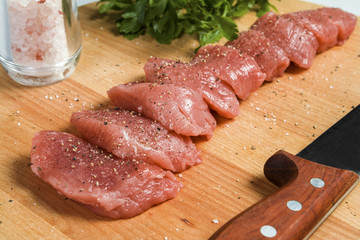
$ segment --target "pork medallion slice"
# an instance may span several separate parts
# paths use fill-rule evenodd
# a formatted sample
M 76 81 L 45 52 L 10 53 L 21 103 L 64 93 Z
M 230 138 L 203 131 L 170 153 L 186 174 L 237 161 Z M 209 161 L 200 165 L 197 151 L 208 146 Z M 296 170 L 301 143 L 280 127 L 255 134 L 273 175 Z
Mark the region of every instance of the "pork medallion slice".
M 240 115 L 240 103 L 232 87 L 227 83 L 216 76 L 211 72 L 204 70 L 198 70 L 198 75 L 200 78 L 202 84 L 203 96 L 204 99 L 207 103 L 210 109 L 214 110 L 221 116 L 225 118 L 231 119 L 235 117 Z
M 255 59 L 255 60 L 261 68 L 261 71 L 265 73 L 266 75 L 265 81 L 271 81 L 277 77 L 281 77 L 290 63 L 289 59 L 281 48 L 277 46 L 272 44 L 268 38 L 262 32 L 254 30 L 248 30 L 250 31 L 241 32 L 236 40 L 230 41 L 225 44 L 227 46 L 231 46 L 243 53 L 247 54 Z
M 283 15 L 283 17 L 292 19 L 308 30 L 314 34 L 318 41 L 319 45 L 317 51 L 318 53 L 323 52 L 337 44 L 338 29 L 335 25 L 328 22 L 326 18 L 325 18 L 315 10 L 308 10 L 304 11 L 300 11 L 287 14 Z
M 330 23 L 335 25 L 338 29 L 338 41 L 337 45 L 341 45 L 344 44 L 354 30 L 356 25 L 357 20 L 356 16 L 350 13 L 346 12 L 339 8 L 319 8 L 321 9 L 316 9 L 314 14 L 318 14 L 322 16 L 324 18 Z
M 216 45 L 208 45 L 200 48 L 194 57 L 192 63 L 199 67 L 203 71 L 209 72 L 213 74 L 218 78 L 228 83 L 232 87 L 236 94 L 240 99 L 244 100 L 248 97 L 250 93 L 258 89 L 262 84 L 266 76 L 266 74 L 262 72 L 259 66 L 253 58 L 246 54 L 243 54 L 239 51 L 231 47 Z
M 265 35 L 273 44 L 278 46 L 283 49 L 289 59 L 298 66 L 305 69 L 310 68 L 312 64 L 318 48 L 319 44 L 314 34 L 305 28 L 300 24 L 296 21 L 292 19 L 287 17 L 279 16 L 272 12 L 269 12 L 257 19 L 257 21 L 250 28 L 254 30 L 262 31 Z
M 239 102 L 231 87 L 226 83 L 222 81 L 211 73 L 201 71 L 195 66 L 191 64 L 179 61 L 157 58 L 150 58 L 144 67 L 147 82 L 171 84 L 178 86 L 185 86 L 201 93 L 205 101 L 208 104 L 209 108 L 217 112 L 221 116 L 227 118 L 234 118 L 240 114 L 239 106 Z
M 99 215 L 116 219 L 119 218 L 130 218 L 143 212 L 154 205 L 175 197 L 182 186 L 170 171 L 164 171 L 160 167 L 143 162 L 128 158 L 119 158 L 89 143 L 82 139 L 71 134 L 61 132 L 49 131 L 41 131 L 35 135 L 32 142 L 31 161 L 31 168 L 33 172 L 43 180 L 48 183 L 61 194 L 83 205 L 92 211 Z
M 210 139 L 216 126 L 216 121 L 211 114 L 207 105 L 203 99 L 200 93 L 196 92 L 191 89 L 167 84 L 145 83 L 138 83 L 134 84 L 119 85 L 112 88 L 108 91 L 108 96 L 115 105 L 122 109 L 139 112 L 145 116 L 158 122 L 169 130 L 172 130 L 181 135 L 188 136 L 205 136 Z
M 73 113 L 70 121 L 81 134 L 91 143 L 101 147 L 121 158 L 128 158 L 146 162 L 152 164 L 156 164 L 163 168 L 176 172 L 181 172 L 191 166 L 200 164 L 201 160 L 199 155 L 200 151 L 197 150 L 190 137 L 181 136 L 172 131 L 170 132 L 160 124 L 150 119 L 133 112 L 117 109 L 106 109 L 104 110 L 90 110 Z

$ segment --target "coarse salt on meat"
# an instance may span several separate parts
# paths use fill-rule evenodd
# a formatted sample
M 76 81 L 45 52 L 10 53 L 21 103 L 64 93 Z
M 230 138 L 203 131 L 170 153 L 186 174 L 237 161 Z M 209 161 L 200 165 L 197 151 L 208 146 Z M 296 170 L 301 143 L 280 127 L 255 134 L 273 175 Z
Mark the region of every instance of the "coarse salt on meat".
M 175 197 L 182 185 L 170 171 L 164 171 L 160 167 L 135 160 L 137 159 L 119 158 L 71 134 L 61 132 L 49 131 L 41 131 L 33 137 L 31 156 L 31 168 L 33 172 L 43 180 L 48 183 L 61 194 L 79 203 L 99 215 L 116 219 L 119 218 L 129 218 L 139 214 L 145 211 L 154 205 Z
M 205 71 L 201 71 L 199 68 L 192 64 L 168 59 L 154 58 L 150 58 L 144 67 L 147 82 L 171 84 L 178 86 L 184 86 L 192 89 L 202 94 L 203 97 L 209 108 L 215 111 L 221 116 L 227 118 L 234 118 L 240 114 L 239 107 L 239 102 L 231 87 L 226 83 L 222 81 L 211 73 Z
M 112 88 L 108 92 L 108 96 L 115 105 L 122 109 L 138 112 L 149 118 L 153 119 L 161 124 L 169 130 L 172 130 L 181 135 L 188 136 L 205 136 L 210 139 L 216 126 L 216 121 L 211 114 L 207 105 L 203 99 L 200 93 L 196 92 L 191 89 L 167 84 L 145 83 L 137 83 L 135 84 L 121 84 Z
M 317 51 L 319 44 L 314 34 L 292 19 L 287 17 L 283 17 L 272 12 L 269 12 L 257 19 L 257 21 L 250 28 L 254 30 L 262 31 L 265 35 L 273 44 L 278 46 L 283 49 L 290 61 L 294 63 L 298 66 L 306 69 L 311 67 Z
M 199 67 L 202 71 L 206 71 L 213 74 L 218 78 L 228 83 L 232 87 L 236 94 L 240 99 L 244 100 L 248 97 L 250 93 L 258 89 L 262 84 L 266 76 L 266 74 L 262 72 L 259 66 L 253 58 L 246 54 L 243 54 L 239 51 L 231 47 L 216 45 L 208 45 L 200 48 L 194 57 L 192 63 Z
M 90 110 L 73 113 L 70 121 L 81 134 L 91 143 L 101 147 L 121 158 L 128 158 L 146 162 L 151 164 L 155 164 L 163 168 L 176 172 L 181 172 L 191 166 L 200 164 L 201 160 L 199 155 L 200 151 L 197 150 L 190 137 L 181 136 L 173 132 L 166 129 L 160 124 L 150 119 L 133 112 L 119 109 L 105 109 L 103 110 Z
M 233 47 L 241 52 L 246 54 L 254 58 L 257 63 L 261 68 L 261 72 L 262 70 L 266 75 L 265 81 L 271 81 L 277 77 L 281 77 L 286 69 L 290 63 L 289 59 L 281 48 L 277 46 L 272 44 L 268 38 L 262 32 L 254 30 L 248 30 L 240 33 L 237 39 L 228 42 L 224 45 Z

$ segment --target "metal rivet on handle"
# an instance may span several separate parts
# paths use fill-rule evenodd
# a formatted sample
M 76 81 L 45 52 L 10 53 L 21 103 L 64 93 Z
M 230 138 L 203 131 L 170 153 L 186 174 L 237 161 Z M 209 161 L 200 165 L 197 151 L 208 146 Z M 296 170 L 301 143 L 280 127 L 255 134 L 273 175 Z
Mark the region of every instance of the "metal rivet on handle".
M 325 184 L 323 180 L 319 178 L 312 178 L 310 181 L 311 185 L 317 188 L 321 188 L 325 186 Z
M 261 227 L 260 231 L 262 235 L 266 237 L 271 238 L 276 236 L 277 232 L 275 228 L 269 225 L 265 225 Z
M 295 211 L 300 211 L 302 208 L 302 204 L 299 202 L 295 200 L 291 200 L 287 202 L 287 206 L 290 210 Z

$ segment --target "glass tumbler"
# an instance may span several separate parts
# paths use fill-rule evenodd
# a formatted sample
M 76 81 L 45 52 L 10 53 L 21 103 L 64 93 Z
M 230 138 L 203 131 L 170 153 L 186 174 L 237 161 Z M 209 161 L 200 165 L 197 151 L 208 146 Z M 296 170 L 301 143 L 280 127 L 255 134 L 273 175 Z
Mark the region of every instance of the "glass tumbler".
M 46 85 L 66 79 L 74 72 L 80 56 L 81 48 L 81 33 L 76 0 L 0 0 L 0 61 L 3 67 L 7 70 L 8 74 L 12 79 L 20 84 L 30 86 L 39 86 Z

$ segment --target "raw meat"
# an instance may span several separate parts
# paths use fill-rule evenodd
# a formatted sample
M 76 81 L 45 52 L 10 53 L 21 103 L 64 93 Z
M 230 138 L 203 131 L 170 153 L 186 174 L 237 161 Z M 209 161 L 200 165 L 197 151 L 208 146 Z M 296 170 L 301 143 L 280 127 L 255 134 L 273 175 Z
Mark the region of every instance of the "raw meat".
M 235 117 L 240 115 L 240 105 L 239 101 L 232 88 L 229 84 L 217 77 L 211 72 L 204 70 L 199 70 L 199 76 L 202 82 L 203 98 L 207 103 L 210 109 L 214 110 L 221 116 L 225 118 L 231 119 Z
M 330 48 L 336 45 L 338 41 L 337 39 L 338 33 L 338 28 L 333 24 L 328 22 L 329 21 L 316 11 L 312 10 L 308 10 L 306 11 L 300 11 L 282 15 L 283 17 L 292 19 L 311 32 L 312 32 L 317 39 L 319 44 L 317 51 L 319 53 L 325 51 Z
M 91 110 L 73 113 L 70 121 L 75 127 L 90 143 L 103 148 L 121 158 L 125 158 L 134 159 L 152 164 L 156 164 L 163 168 L 176 172 L 180 172 L 191 166 L 200 164 L 201 160 L 199 155 L 200 151 L 197 150 L 190 137 L 181 136 L 173 132 L 170 132 L 161 125 L 148 118 L 141 116 L 136 113 L 118 109 L 107 109 L 103 110 Z
M 346 12 L 341 9 L 337 8 L 322 8 L 315 10 L 317 15 L 318 14 L 319 14 L 326 19 L 331 23 L 335 25 L 338 29 L 338 41 L 337 45 L 341 45 L 344 44 L 354 30 L 356 25 L 357 20 L 356 16 L 350 13 Z
M 114 87 L 108 91 L 108 96 L 114 104 L 122 109 L 138 112 L 158 122 L 169 130 L 172 130 L 181 135 L 190 136 L 196 136 L 205 135 L 210 139 L 216 126 L 216 122 L 214 118 L 211 114 L 207 105 L 200 94 L 191 89 L 167 84 L 145 83 L 137 83 L 135 84 L 119 85 Z
M 278 46 L 283 49 L 289 59 L 298 66 L 302 68 L 310 68 L 312 64 L 318 48 L 319 44 L 316 38 L 313 33 L 308 30 L 295 21 L 287 17 L 279 16 L 272 12 L 268 12 L 257 20 L 250 28 L 254 30 L 262 31 L 265 35 L 273 44 Z
M 277 46 L 272 44 L 268 38 L 262 32 L 254 30 L 248 30 L 250 31 L 241 32 L 236 40 L 230 41 L 224 45 L 233 47 L 241 52 L 253 57 L 258 64 L 261 68 L 261 71 L 265 73 L 266 75 L 265 81 L 271 81 L 277 77 L 281 77 L 286 69 L 290 63 L 289 59 L 281 48 Z
M 156 58 L 150 58 L 144 67 L 147 82 L 171 84 L 178 86 L 185 86 L 201 93 L 204 99 L 212 110 L 216 111 L 221 116 L 227 118 L 234 118 L 240 114 L 239 107 L 239 102 L 236 96 L 230 86 L 209 72 L 202 71 L 193 64 L 172 60 Z
M 175 197 L 182 186 L 170 171 L 164 171 L 160 167 L 128 158 L 121 159 L 110 154 L 100 148 L 96 147 L 76 136 L 66 133 L 50 131 L 41 131 L 33 137 L 31 157 L 31 168 L 34 173 L 57 190 L 61 194 L 71 199 L 80 203 L 92 211 L 100 215 L 112 218 L 128 218 L 140 214 L 154 205 Z
M 216 45 L 208 45 L 200 48 L 194 57 L 193 64 L 196 64 L 202 71 L 206 71 L 212 73 L 218 78 L 228 83 L 234 90 L 236 94 L 240 99 L 244 100 L 248 97 L 250 93 L 258 89 L 262 84 L 267 74 L 261 72 L 261 69 L 254 59 L 246 54 L 242 54 L 237 50 L 231 47 Z

